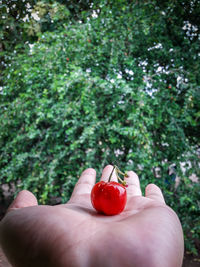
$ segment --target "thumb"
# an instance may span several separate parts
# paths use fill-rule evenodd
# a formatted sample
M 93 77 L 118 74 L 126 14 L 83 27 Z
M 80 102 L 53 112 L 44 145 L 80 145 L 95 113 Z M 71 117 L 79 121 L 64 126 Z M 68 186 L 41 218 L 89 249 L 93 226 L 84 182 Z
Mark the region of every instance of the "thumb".
M 14 209 L 24 208 L 25 207 L 34 206 L 38 205 L 37 199 L 36 198 L 31 192 L 26 190 L 21 190 L 23 191 L 20 191 L 16 197 L 10 205 L 7 211 L 8 212 Z

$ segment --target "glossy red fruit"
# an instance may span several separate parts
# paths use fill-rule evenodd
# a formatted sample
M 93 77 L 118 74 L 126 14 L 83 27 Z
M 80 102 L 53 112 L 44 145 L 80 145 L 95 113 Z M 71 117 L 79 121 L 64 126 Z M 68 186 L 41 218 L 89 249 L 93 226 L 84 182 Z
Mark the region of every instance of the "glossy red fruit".
M 108 182 L 101 181 L 94 185 L 94 186 L 91 193 L 91 201 L 94 208 L 99 212 L 103 213 L 107 215 L 115 215 L 120 213 L 124 210 L 127 200 L 127 196 L 126 189 L 123 185 L 113 181 L 109 182 Z

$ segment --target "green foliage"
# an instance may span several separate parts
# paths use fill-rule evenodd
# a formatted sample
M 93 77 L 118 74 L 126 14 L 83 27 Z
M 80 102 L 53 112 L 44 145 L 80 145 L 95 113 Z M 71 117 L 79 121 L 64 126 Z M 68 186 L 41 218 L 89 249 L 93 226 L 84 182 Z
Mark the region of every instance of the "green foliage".
M 156 182 L 163 190 L 168 204 L 176 210 L 183 224 L 187 250 L 193 253 L 197 251 L 200 226 L 198 220 L 199 208 L 199 183 L 193 183 L 187 177 L 195 172 L 200 178 L 199 167 L 199 160 L 196 152 L 199 145 L 199 123 L 200 119 L 199 108 L 200 103 L 199 72 L 198 18 L 195 19 L 196 9 L 187 0 L 181 5 L 175 2 L 158 1 L 134 3 L 127 4 L 126 0 L 108 2 L 103 0 L 83 3 L 67 1 L 67 5 L 42 1 L 33 5 L 29 20 L 28 18 L 19 29 L 28 42 L 12 40 L 15 44 L 14 48 L 2 53 L 7 67 L 2 69 L 3 85 L 0 92 L 0 171 L 1 183 L 15 184 L 17 190 L 28 189 L 38 196 L 40 203 L 50 203 L 53 197 L 62 196 L 63 203 L 69 198 L 74 185 L 82 171 L 89 166 L 95 168 L 99 178 L 102 168 L 109 163 L 117 163 L 122 170 L 132 169 L 138 173 L 143 187 L 150 182 Z M 166 182 L 169 164 L 176 163 L 181 181 L 177 189 L 168 188 Z M 191 166 L 183 174 L 180 162 L 190 162 Z M 155 172 L 159 167 L 161 179 L 155 179 Z M 37 13 L 37 19 L 31 15 Z
M 188 178 L 183 178 L 181 184 L 174 193 L 168 190 L 165 190 L 165 198 L 167 202 L 175 211 L 179 216 L 184 232 L 185 246 L 187 251 L 195 255 L 198 255 L 199 246 L 200 226 L 199 220 L 200 206 L 200 195 L 199 184 L 195 183 L 191 183 Z

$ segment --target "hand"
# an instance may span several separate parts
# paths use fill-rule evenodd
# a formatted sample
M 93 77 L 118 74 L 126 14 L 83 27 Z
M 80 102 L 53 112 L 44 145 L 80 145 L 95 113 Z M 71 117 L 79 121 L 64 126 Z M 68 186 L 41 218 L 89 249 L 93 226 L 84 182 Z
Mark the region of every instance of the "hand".
M 107 216 L 97 213 L 91 205 L 90 196 L 91 191 L 96 179 L 96 174 L 94 169 L 87 169 L 82 174 L 74 189 L 72 196 L 68 203 L 62 205 L 52 206 L 37 205 L 37 200 L 31 192 L 27 191 L 21 191 L 11 205 L 6 215 L 0 224 L 0 239 L 2 247 L 7 257 L 13 266 L 19 267 L 28 266 L 67 267 L 65 266 L 84 267 L 112 266 L 157 267 L 181 267 L 183 256 L 183 237 L 181 225 L 175 212 L 166 205 L 160 189 L 156 185 L 151 184 L 146 187 L 145 193 L 145 197 L 142 196 L 139 180 L 136 174 L 132 171 L 128 172 L 129 177 L 125 178 L 128 184 L 127 192 L 128 198 L 126 208 L 121 214 L 114 216 Z M 103 171 L 101 180 L 107 180 L 113 167 L 109 164 Z M 111 180 L 116 180 L 115 174 Z

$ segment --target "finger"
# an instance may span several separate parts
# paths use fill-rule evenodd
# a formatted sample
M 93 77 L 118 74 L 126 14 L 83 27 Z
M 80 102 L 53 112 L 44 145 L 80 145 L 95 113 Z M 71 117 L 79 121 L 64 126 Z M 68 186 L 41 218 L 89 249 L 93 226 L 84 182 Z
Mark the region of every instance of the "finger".
M 114 166 L 110 165 L 108 165 L 103 169 L 101 179 L 99 180 L 103 181 L 106 181 L 107 182 L 111 173 L 112 173 L 111 180 L 111 181 L 115 181 L 118 182 L 118 181 L 115 170 L 113 171 Z
M 128 173 L 127 171 L 128 177 L 125 177 L 124 179 L 127 183 L 128 187 L 127 188 L 127 194 L 130 196 L 141 196 L 142 194 L 140 186 L 140 182 L 138 177 L 136 173 L 132 171 L 129 171 Z
M 7 211 L 8 212 L 12 210 L 26 207 L 34 206 L 38 205 L 37 199 L 36 198 L 30 191 L 26 190 L 22 190 L 22 191 L 18 193 L 18 194 L 14 200 L 10 205 Z
M 154 184 L 151 184 L 147 185 L 147 186 L 145 190 L 145 195 L 146 197 L 159 202 L 164 203 L 165 203 L 165 202 L 162 192 L 160 188 Z
M 94 169 L 90 168 L 89 168 L 84 171 L 83 172 L 80 177 L 77 183 L 76 184 L 72 194 L 72 197 L 74 197 L 78 195 L 85 194 L 90 194 L 93 186 L 94 186 L 96 179 L 96 171 Z

